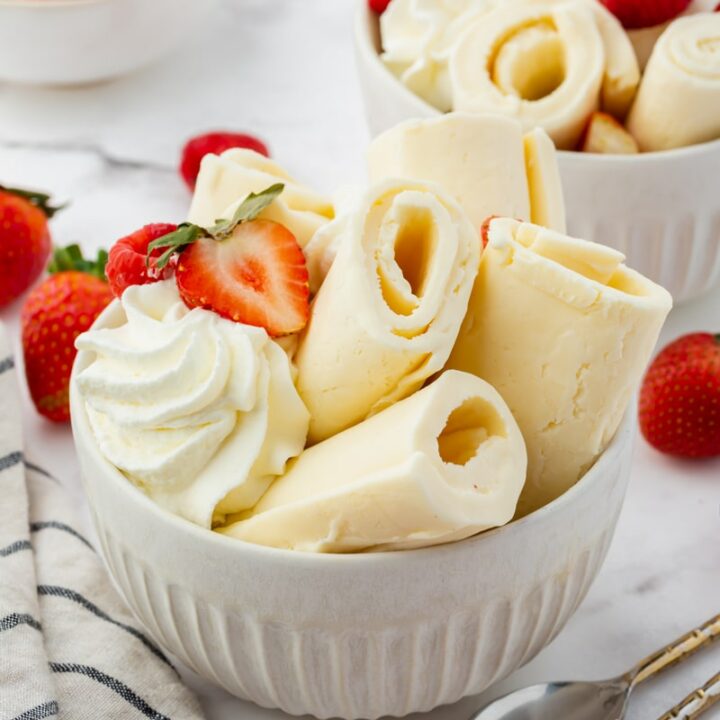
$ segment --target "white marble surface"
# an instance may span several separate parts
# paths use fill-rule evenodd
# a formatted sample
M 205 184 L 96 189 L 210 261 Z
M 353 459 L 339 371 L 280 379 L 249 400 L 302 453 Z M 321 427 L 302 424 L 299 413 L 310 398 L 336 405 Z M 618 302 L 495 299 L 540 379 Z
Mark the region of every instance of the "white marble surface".
M 54 238 L 60 243 L 78 241 L 88 249 L 100 246 L 146 222 L 182 219 L 190 197 L 175 172 L 179 148 L 186 136 L 208 129 L 225 127 L 252 130 L 268 141 L 275 157 L 303 179 L 329 192 L 341 184 L 363 180 L 363 152 L 367 138 L 353 63 L 351 38 L 352 0 L 226 0 L 182 50 L 151 68 L 112 83 L 84 88 L 58 90 L 0 86 L 0 182 L 46 188 L 73 203 L 53 221 Z M 584 603 L 556 641 L 531 663 L 489 694 L 543 679 L 598 678 L 622 672 L 636 660 L 720 610 L 720 462 L 686 463 L 663 458 L 640 440 L 629 495 L 608 560 Z M 720 644 L 639 691 L 629 711 L 630 720 L 652 720 L 720 669 Z M 35 416 L 28 401 L 24 412 L 30 455 L 50 460 L 83 507 L 69 429 L 50 425 Z M 694 329 L 720 330 L 720 287 L 711 295 L 673 311 L 663 334 L 663 342 Z M 187 672 L 188 681 L 197 689 L 211 720 L 237 718 L 282 719 L 282 713 L 258 709 L 208 685 Z M 453 707 L 436 709 L 431 720 L 465 720 L 480 701 L 471 697 Z M 16 331 L 19 307 L 14 306 L 0 315 Z

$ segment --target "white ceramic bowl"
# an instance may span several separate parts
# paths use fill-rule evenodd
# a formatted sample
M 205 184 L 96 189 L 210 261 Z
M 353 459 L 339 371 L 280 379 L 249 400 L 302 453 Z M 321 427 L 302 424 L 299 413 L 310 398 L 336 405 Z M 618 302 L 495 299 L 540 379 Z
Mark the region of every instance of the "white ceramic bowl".
M 82 84 L 116 77 L 141 67 L 159 58 L 175 47 L 190 32 L 213 5 L 213 0 L 0 0 L 0 80 L 22 83 L 52 85 Z
M 605 556 L 622 505 L 630 469 L 633 426 L 630 412 L 607 451 L 575 487 L 545 508 L 515 523 L 457 543 L 413 551 L 349 555 L 308 554 L 253 545 L 204 530 L 159 508 L 100 455 L 74 381 L 70 382 L 73 431 L 89 502 L 107 566 L 130 607 L 155 641 L 203 676 L 237 696 L 293 714 L 309 713 L 321 718 L 374 718 L 427 710 L 481 691 L 528 661 L 556 636 L 584 597 Z M 123 321 L 117 302 L 99 318 L 98 326 L 110 327 Z M 75 375 L 91 361 L 91 353 L 79 352 L 74 369 Z
M 627 256 L 628 265 L 667 288 L 678 303 L 699 296 L 720 282 L 720 194 L 717 187 L 720 174 L 720 144 L 719 140 L 686 148 L 637 156 L 603 156 L 564 151 L 559 152 L 559 162 L 564 188 L 570 234 L 615 247 Z M 356 59 L 371 133 L 375 135 L 407 119 L 438 116 L 439 112 L 405 87 L 385 66 L 379 58 L 380 39 L 377 15 L 368 9 L 366 0 L 358 0 L 355 28 Z

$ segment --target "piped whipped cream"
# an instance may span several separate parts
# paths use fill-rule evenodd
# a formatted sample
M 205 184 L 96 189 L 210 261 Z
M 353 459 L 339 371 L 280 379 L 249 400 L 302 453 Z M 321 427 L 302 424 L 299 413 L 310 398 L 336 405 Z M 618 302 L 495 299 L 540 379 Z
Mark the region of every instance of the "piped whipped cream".
M 92 329 L 77 338 L 77 348 L 95 353 L 95 361 L 79 373 L 77 381 L 95 438 L 103 455 L 160 505 L 202 526 L 209 527 L 229 514 L 252 507 L 277 475 L 283 473 L 287 460 L 303 451 L 310 416 L 294 387 L 290 364 L 284 351 L 262 329 L 236 323 L 199 308 L 189 310 L 179 297 L 174 280 L 127 288 L 120 301 L 126 322 L 116 327 Z

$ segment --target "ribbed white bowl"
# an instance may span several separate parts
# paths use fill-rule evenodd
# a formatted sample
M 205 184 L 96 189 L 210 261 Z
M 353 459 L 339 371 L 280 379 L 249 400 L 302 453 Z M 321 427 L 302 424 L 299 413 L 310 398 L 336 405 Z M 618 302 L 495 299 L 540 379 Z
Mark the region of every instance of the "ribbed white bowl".
M 214 4 L 213 0 L 0 0 L 0 80 L 30 84 L 59 85 L 86 83 L 112 78 L 137 69 L 161 57 L 179 44 L 197 25 L 199 21 Z
M 720 144 L 720 140 L 686 148 L 637 156 L 602 156 L 563 151 L 558 154 L 565 196 L 570 234 L 614 247 L 626 254 L 630 266 L 668 289 L 677 303 L 697 297 L 720 283 L 720 193 L 717 186 L 720 173 Z M 371 133 L 375 135 L 407 119 L 438 116 L 439 112 L 406 88 L 381 62 L 378 53 L 380 45 L 377 15 L 368 9 L 366 0 L 358 0 L 355 29 L 356 58 Z
M 71 388 L 73 430 L 85 485 L 106 564 L 132 610 L 156 642 L 205 677 L 238 696 L 294 714 L 310 713 L 320 718 L 374 718 L 426 710 L 477 693 L 533 658 L 562 628 L 585 595 L 606 554 L 622 503 L 630 469 L 633 423 L 629 413 L 609 449 L 577 485 L 549 506 L 509 526 L 454 544 L 414 551 L 355 555 L 312 555 L 257 546 L 206 531 L 158 508 L 99 454 L 73 379 Z M 106 326 L 119 322 L 116 303 L 98 321 Z M 78 354 L 75 373 L 89 362 L 88 353 Z

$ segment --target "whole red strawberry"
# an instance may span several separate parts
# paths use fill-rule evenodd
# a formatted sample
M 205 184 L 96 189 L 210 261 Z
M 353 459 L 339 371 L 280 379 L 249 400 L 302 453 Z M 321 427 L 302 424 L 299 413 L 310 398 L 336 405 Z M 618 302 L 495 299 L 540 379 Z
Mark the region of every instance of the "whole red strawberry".
M 233 148 L 244 148 L 252 150 L 269 157 L 269 151 L 266 145 L 260 140 L 247 134 L 223 131 L 214 131 L 190 139 L 183 148 L 180 167 L 180 172 L 189 189 L 194 190 L 196 180 L 202 159 L 208 154 L 219 154 Z
M 157 268 L 156 263 L 161 251 L 154 251 L 148 257 L 148 246 L 153 241 L 176 230 L 177 226 L 173 224 L 163 223 L 147 224 L 133 233 L 120 239 L 111 247 L 105 271 L 112 293 L 118 298 L 128 286 L 145 284 L 170 277 L 173 271 L 173 267 L 170 263 L 162 269 Z
M 681 337 L 665 348 L 650 366 L 643 382 L 640 395 L 639 417 L 641 430 L 649 443 L 662 452 L 683 457 L 698 458 L 720 455 L 720 336 L 707 333 L 696 333 Z
M 69 420 L 68 388 L 72 365 L 76 354 L 74 343 L 77 336 L 88 329 L 100 313 L 112 299 L 110 288 L 104 278 L 104 266 L 108 255 L 102 250 L 95 262 L 84 260 L 77 244 L 57 251 L 49 269 L 51 274 L 28 295 L 22 311 L 21 322 L 25 372 L 31 396 L 38 412 L 51 420 L 60 422 Z
M 387 8 L 391 1 L 392 0 L 368 0 L 368 3 L 371 10 L 378 14 L 382 14 Z
M 51 249 L 51 241 L 47 221 L 58 209 L 49 205 L 49 196 L 42 193 L 0 187 L 0 308 L 15 300 L 27 290 L 39 276 L 46 266 Z
M 659 25 L 673 19 L 686 10 L 692 0 L 600 0 L 620 21 L 625 29 L 637 29 Z

